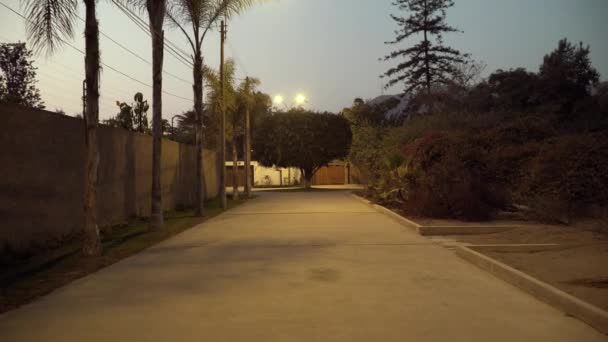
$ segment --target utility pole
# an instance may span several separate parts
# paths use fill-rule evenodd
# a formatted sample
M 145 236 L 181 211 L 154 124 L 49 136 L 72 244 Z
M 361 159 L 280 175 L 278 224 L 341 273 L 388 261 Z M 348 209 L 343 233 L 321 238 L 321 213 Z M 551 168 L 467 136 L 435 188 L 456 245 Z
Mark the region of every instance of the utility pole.
M 225 78 L 224 67 L 224 47 L 226 36 L 226 28 L 225 21 L 221 20 L 221 27 L 220 70 L 220 77 L 221 117 L 220 140 L 220 170 L 219 174 L 220 192 L 221 209 L 227 209 L 226 186 L 226 153 L 225 149 L 226 145 L 225 138 L 226 123 L 225 110 L 225 83 L 224 76 Z
M 247 92 L 246 97 L 245 120 L 245 148 L 244 155 L 245 163 L 244 167 L 245 183 L 245 195 L 248 199 L 251 195 L 251 176 L 250 172 L 251 158 L 251 143 L 250 120 L 250 95 L 251 97 L 249 86 L 249 77 L 246 77 L 246 90 Z

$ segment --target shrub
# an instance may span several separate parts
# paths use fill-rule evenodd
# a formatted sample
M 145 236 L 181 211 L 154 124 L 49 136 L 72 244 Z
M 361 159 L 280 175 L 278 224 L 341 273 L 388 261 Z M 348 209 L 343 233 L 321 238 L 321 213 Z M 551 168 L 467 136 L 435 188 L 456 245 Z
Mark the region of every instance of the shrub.
M 406 177 L 406 199 L 404 205 L 404 209 L 407 213 L 418 216 L 428 216 L 442 218 L 455 218 L 465 220 L 488 220 L 497 208 L 505 205 L 499 186 L 489 178 L 485 157 L 486 151 L 474 140 L 462 134 L 436 133 L 431 133 L 405 146 L 404 154 L 408 161 Z
M 590 209 L 608 206 L 608 134 L 603 133 L 570 135 L 552 139 L 543 144 L 539 154 L 531 160 L 527 167 L 529 173 L 522 184 L 521 199 L 525 201 L 543 218 L 567 222 L 575 217 L 587 214 Z

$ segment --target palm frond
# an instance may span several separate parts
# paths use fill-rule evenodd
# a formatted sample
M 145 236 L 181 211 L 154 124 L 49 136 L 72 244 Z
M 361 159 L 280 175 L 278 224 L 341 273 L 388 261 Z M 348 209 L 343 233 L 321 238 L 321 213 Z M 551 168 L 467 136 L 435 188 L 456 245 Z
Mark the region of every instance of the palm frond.
M 26 26 L 27 38 L 31 43 L 36 53 L 44 52 L 48 55 L 53 53 L 57 47 L 69 39 L 73 38 L 74 32 L 74 23 L 77 13 L 77 0 L 26 0 L 24 4 L 27 20 Z

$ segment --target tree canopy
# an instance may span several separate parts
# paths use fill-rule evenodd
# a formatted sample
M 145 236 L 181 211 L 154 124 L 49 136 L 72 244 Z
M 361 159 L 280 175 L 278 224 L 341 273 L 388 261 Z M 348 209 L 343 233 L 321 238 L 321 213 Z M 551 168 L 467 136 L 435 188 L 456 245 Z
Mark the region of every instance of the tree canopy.
M 341 159 L 347 156 L 351 145 L 352 135 L 348 122 L 343 116 L 327 113 L 320 113 L 308 111 L 301 109 L 293 109 L 287 112 L 280 112 L 266 118 L 260 125 L 254 138 L 253 150 L 255 160 L 268 167 L 295 167 L 301 170 L 307 186 L 310 186 L 312 178 L 318 169 L 337 159 Z
M 116 104 L 120 110 L 116 116 L 110 119 L 104 121 L 105 124 L 114 127 L 124 128 L 130 131 L 136 131 L 142 133 L 149 133 L 149 125 L 147 117 L 147 112 L 149 109 L 148 101 L 143 99 L 143 94 L 139 92 L 134 95 L 134 100 L 135 102 L 130 105 L 125 102 L 121 102 L 117 101 Z
M 12 43 L 10 44 L 0 44 L 0 102 L 17 104 L 29 107 L 41 108 L 45 108 L 44 104 L 41 98 L 39 90 L 36 86 L 36 69 L 33 65 L 32 58 L 32 52 L 28 50 L 25 43 Z

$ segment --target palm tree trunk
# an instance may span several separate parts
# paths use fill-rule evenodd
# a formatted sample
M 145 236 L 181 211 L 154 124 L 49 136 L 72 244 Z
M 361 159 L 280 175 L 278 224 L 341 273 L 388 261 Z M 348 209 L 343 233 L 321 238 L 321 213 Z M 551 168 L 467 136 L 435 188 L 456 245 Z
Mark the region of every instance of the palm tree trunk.
M 164 42 L 163 22 L 165 18 L 166 6 L 165 0 L 147 0 L 147 8 L 149 16 L 149 22 L 152 39 L 153 88 L 153 146 L 152 169 L 151 208 L 150 229 L 155 230 L 160 229 L 163 224 L 162 199 L 161 174 L 162 132 L 162 74 L 163 64 Z
M 195 121 L 196 145 L 196 178 L 195 182 L 196 202 L 196 209 L 195 211 L 197 216 L 204 216 L 204 210 L 205 190 L 204 177 L 203 152 L 203 67 L 203 63 L 200 48 L 197 47 L 196 56 L 194 60 L 193 73 L 194 83 L 193 87 L 195 103 L 194 103 L 196 119 Z
M 236 126 L 233 122 L 233 130 L 232 149 L 233 171 L 233 200 L 239 200 L 239 190 L 238 157 L 237 143 L 236 130 Z
M 86 11 L 85 32 L 86 55 L 85 59 L 86 87 L 86 104 L 83 116 L 85 120 L 85 134 L 86 156 L 84 207 L 84 229 L 83 252 L 85 256 L 96 256 L 101 254 L 101 247 L 99 231 L 97 223 L 97 215 L 96 192 L 99 158 L 97 135 L 97 129 L 99 106 L 99 68 L 100 62 L 99 39 L 98 23 L 96 17 L 96 4 L 95 0 L 85 0 Z
M 247 106 L 245 114 L 245 128 L 244 151 L 244 158 L 245 194 L 248 199 L 251 195 L 251 176 L 250 172 L 251 162 L 251 143 L 250 120 L 250 112 L 248 106 Z

